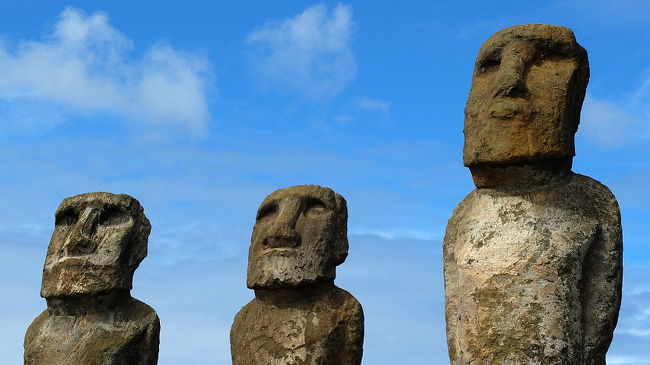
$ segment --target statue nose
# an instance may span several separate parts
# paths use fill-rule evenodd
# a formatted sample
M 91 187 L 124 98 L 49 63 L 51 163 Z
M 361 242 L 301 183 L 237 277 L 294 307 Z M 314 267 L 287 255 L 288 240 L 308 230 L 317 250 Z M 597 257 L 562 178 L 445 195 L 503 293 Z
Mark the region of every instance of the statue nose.
M 90 239 L 94 233 L 97 225 L 100 212 L 96 209 L 88 208 L 82 214 L 79 220 L 79 232 L 82 238 Z
M 494 96 L 511 97 L 521 97 L 525 95 L 527 91 L 527 88 L 523 79 L 523 73 L 516 70 L 503 71 L 505 72 L 500 73 L 496 82 L 496 87 Z
M 509 97 L 523 97 L 528 91 L 525 81 L 525 77 L 531 62 L 534 55 L 534 50 L 532 50 L 528 44 L 522 43 L 516 43 L 506 47 L 502 56 L 502 62 L 499 68 L 497 76 L 495 80 L 495 91 L 494 96 Z
M 296 230 L 296 226 L 301 214 L 301 204 L 290 200 L 280 206 L 278 215 L 275 218 L 272 223 L 261 236 L 261 244 L 268 248 L 294 248 L 300 246 L 301 242 L 300 234 Z
M 297 247 L 301 244 L 300 236 L 295 228 L 300 214 L 298 207 L 286 207 L 282 209 L 274 226 L 269 235 L 264 239 L 263 244 L 269 248 L 292 247 Z
M 88 208 L 82 212 L 78 221 L 74 227 L 63 248 L 66 256 L 74 256 L 88 254 L 94 251 L 96 247 L 96 243 L 91 239 L 95 231 L 98 223 L 100 210 Z
M 285 230 L 280 230 L 266 237 L 263 241 L 263 245 L 269 248 L 294 248 L 300 246 L 301 242 L 300 235 L 295 230 L 291 229 L 283 229 Z

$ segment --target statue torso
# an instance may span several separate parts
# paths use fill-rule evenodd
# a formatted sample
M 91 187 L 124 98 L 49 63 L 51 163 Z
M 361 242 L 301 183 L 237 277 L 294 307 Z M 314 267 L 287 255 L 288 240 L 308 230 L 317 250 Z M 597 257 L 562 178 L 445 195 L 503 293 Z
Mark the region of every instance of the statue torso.
M 231 332 L 231 342 L 234 365 L 296 365 L 300 364 L 321 365 L 339 364 L 344 365 L 360 364 L 363 333 L 362 323 L 363 315 L 359 303 L 348 293 L 336 287 L 333 292 L 310 303 L 281 306 L 267 305 L 255 298 L 237 314 Z M 358 353 L 358 363 L 356 357 L 348 355 Z
M 54 314 L 48 308 L 31 324 L 26 334 L 24 364 L 29 365 L 105 365 L 156 364 L 158 351 L 159 321 L 153 309 L 140 302 L 123 311 L 117 310 L 100 318 L 87 315 L 77 316 Z
M 486 189 L 477 189 L 462 202 L 449 224 L 454 224 L 454 237 L 446 237 L 445 243 L 454 255 L 457 285 L 453 288 L 458 301 L 457 313 L 449 314 L 447 320 L 456 320 L 455 346 L 458 364 L 566 364 L 581 356 L 584 321 L 582 303 L 585 267 L 590 250 L 600 235 L 598 202 L 590 201 L 589 190 L 584 177 L 576 176 L 567 183 L 521 194 L 512 194 Z M 485 349 L 491 349 L 486 358 Z M 478 362 L 470 360 L 483 359 Z

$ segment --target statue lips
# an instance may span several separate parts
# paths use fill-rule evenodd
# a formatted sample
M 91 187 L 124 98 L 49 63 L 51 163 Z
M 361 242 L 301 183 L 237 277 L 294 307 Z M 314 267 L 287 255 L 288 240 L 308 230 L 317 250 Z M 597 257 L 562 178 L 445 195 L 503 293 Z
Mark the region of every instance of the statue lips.
M 300 246 L 301 242 L 300 236 L 295 232 L 291 232 L 294 234 L 282 235 L 274 235 L 263 238 L 262 245 L 265 247 L 262 254 L 282 254 L 284 255 L 295 252 L 298 246 Z
M 271 258 L 278 257 L 284 257 L 288 258 L 291 257 L 295 257 L 298 251 L 294 248 L 267 248 L 269 249 L 265 249 L 261 254 L 260 257 L 267 257 Z
M 507 99 L 505 100 L 500 100 L 491 105 L 488 109 L 488 115 L 492 118 L 500 119 L 505 120 L 510 120 L 515 119 L 515 117 L 527 114 L 527 108 L 525 103 L 524 105 L 524 100 L 515 100 Z
M 118 266 L 117 264 L 113 265 L 104 263 L 104 264 L 95 263 L 87 258 L 81 257 L 65 257 L 56 261 L 51 267 L 45 271 L 53 272 L 59 270 L 75 270 L 86 275 L 90 275 L 92 270 L 96 270 L 97 272 L 104 271 L 113 271 L 117 270 Z
M 70 256 L 65 256 L 58 259 L 54 262 L 54 265 L 58 265 L 62 264 L 69 265 L 82 265 L 89 262 L 89 260 L 79 255 L 74 255 L 76 256 L 68 255 Z M 84 256 L 88 257 L 91 255 L 86 255 Z
M 65 257 L 75 257 L 86 256 L 90 255 L 94 253 L 97 247 L 97 243 L 87 239 L 80 239 L 67 244 L 66 244 L 63 252 Z

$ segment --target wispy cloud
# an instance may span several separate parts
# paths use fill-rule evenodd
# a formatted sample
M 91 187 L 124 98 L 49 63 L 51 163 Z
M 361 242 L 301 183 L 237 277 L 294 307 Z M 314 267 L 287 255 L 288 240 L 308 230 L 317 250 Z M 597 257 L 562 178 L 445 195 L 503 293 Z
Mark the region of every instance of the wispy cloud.
M 595 142 L 602 146 L 609 147 L 613 147 L 632 142 L 637 142 L 641 139 L 648 137 L 649 128 L 647 126 L 648 121 L 643 118 L 630 114 L 629 110 L 631 109 L 620 103 L 598 98 L 591 95 L 587 95 L 582 112 L 582 119 L 580 129 L 584 131 L 585 135 Z
M 635 90 L 630 99 L 630 105 L 635 108 L 639 110 L 646 118 L 650 120 L 650 66 L 643 75 L 642 80 L 639 87 Z
M 629 264 L 625 267 L 622 305 L 617 326 L 614 337 L 614 341 L 608 355 L 608 364 L 650 364 L 650 350 L 646 345 L 650 336 L 650 288 L 647 283 L 647 278 L 650 273 L 645 264 Z
M 639 26 L 640 25 L 645 26 L 650 17 L 647 0 L 618 0 L 614 1 L 606 0 L 558 0 L 551 3 L 549 7 L 570 12 L 571 17 L 585 20 L 593 23 L 597 23 L 601 26 L 603 25 L 619 27 Z
M 362 111 L 374 112 L 382 114 L 389 114 L 391 109 L 391 105 L 389 102 L 377 99 L 370 98 L 364 97 L 365 98 L 360 98 L 355 101 L 355 107 Z
M 350 251 L 345 263 L 338 267 L 336 283 L 354 295 L 362 304 L 365 318 L 364 363 L 371 364 L 389 363 L 394 364 L 402 363 L 407 364 L 445 363 L 448 357 L 445 338 L 444 309 L 444 292 L 439 241 L 423 240 L 396 236 L 391 239 L 387 239 L 371 234 L 349 234 Z M 412 337 L 394 329 L 408 329 Z M 413 351 L 403 351 L 408 348 Z
M 247 43 L 256 48 L 254 64 L 264 86 L 271 88 L 278 88 L 286 92 L 297 94 L 313 99 L 336 96 L 354 77 L 358 68 L 351 46 L 355 26 L 351 6 L 339 4 L 331 11 L 324 3 L 309 7 L 299 14 L 284 20 L 268 22 L 247 36 Z
M 379 229 L 367 228 L 362 226 L 358 226 L 349 230 L 349 234 L 362 235 L 373 235 L 385 240 L 392 240 L 396 238 L 418 240 L 439 240 L 441 239 L 440 235 L 432 231 L 425 231 L 410 229 L 411 230 L 387 229 Z
M 51 32 L 41 40 L 19 40 L 15 45 L 8 43 L 0 44 L 0 97 L 5 115 L 15 115 L 17 119 L 25 119 L 23 104 L 42 104 L 64 108 L 66 113 L 116 112 L 133 120 L 144 120 L 157 123 L 171 123 L 182 124 L 197 134 L 205 131 L 209 115 L 206 98 L 211 79 L 209 63 L 203 55 L 178 50 L 165 43 L 155 44 L 145 51 L 140 59 L 135 59 L 130 56 L 133 46 L 129 38 L 111 25 L 106 14 L 96 13 L 89 15 L 78 9 L 66 8 L 60 15 Z
M 650 360 L 644 359 L 639 357 L 629 356 L 612 356 L 607 358 L 607 363 L 611 365 L 645 365 L 650 364 Z
M 604 147 L 612 147 L 641 142 L 650 138 L 650 91 L 650 75 L 644 75 L 639 85 L 631 94 L 621 98 L 626 101 L 617 101 L 600 98 L 588 93 L 583 107 L 580 128 L 589 139 Z

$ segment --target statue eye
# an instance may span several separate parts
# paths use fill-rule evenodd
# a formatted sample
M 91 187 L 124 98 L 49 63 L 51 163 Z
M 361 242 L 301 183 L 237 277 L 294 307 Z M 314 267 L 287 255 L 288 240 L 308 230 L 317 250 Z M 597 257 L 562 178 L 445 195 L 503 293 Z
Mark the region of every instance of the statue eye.
M 272 216 L 277 212 L 278 208 L 277 204 L 273 203 L 265 205 L 263 207 L 259 209 L 256 219 L 258 221 L 268 217 Z
M 56 214 L 55 221 L 55 226 L 67 227 L 76 223 L 78 219 L 78 214 L 73 208 L 69 208 Z
M 496 57 L 486 57 L 479 62 L 477 66 L 477 70 L 479 74 L 483 74 L 488 73 L 495 71 L 499 68 L 501 61 L 501 59 Z
M 98 224 L 104 226 L 115 226 L 125 224 L 129 222 L 131 218 L 129 214 L 122 209 L 118 207 L 108 207 L 103 209 L 99 217 Z
M 501 65 L 501 49 L 495 49 L 488 53 L 486 53 L 479 57 L 476 61 L 476 74 L 480 75 L 492 72 L 498 70 Z
M 567 51 L 560 48 L 548 48 L 550 49 L 543 50 L 539 52 L 537 58 L 543 60 L 560 61 L 568 59 L 575 59 L 576 57 Z
M 318 199 L 311 199 L 307 204 L 305 209 L 304 211 L 304 215 L 310 218 L 314 218 L 326 213 L 327 209 L 325 203 Z

